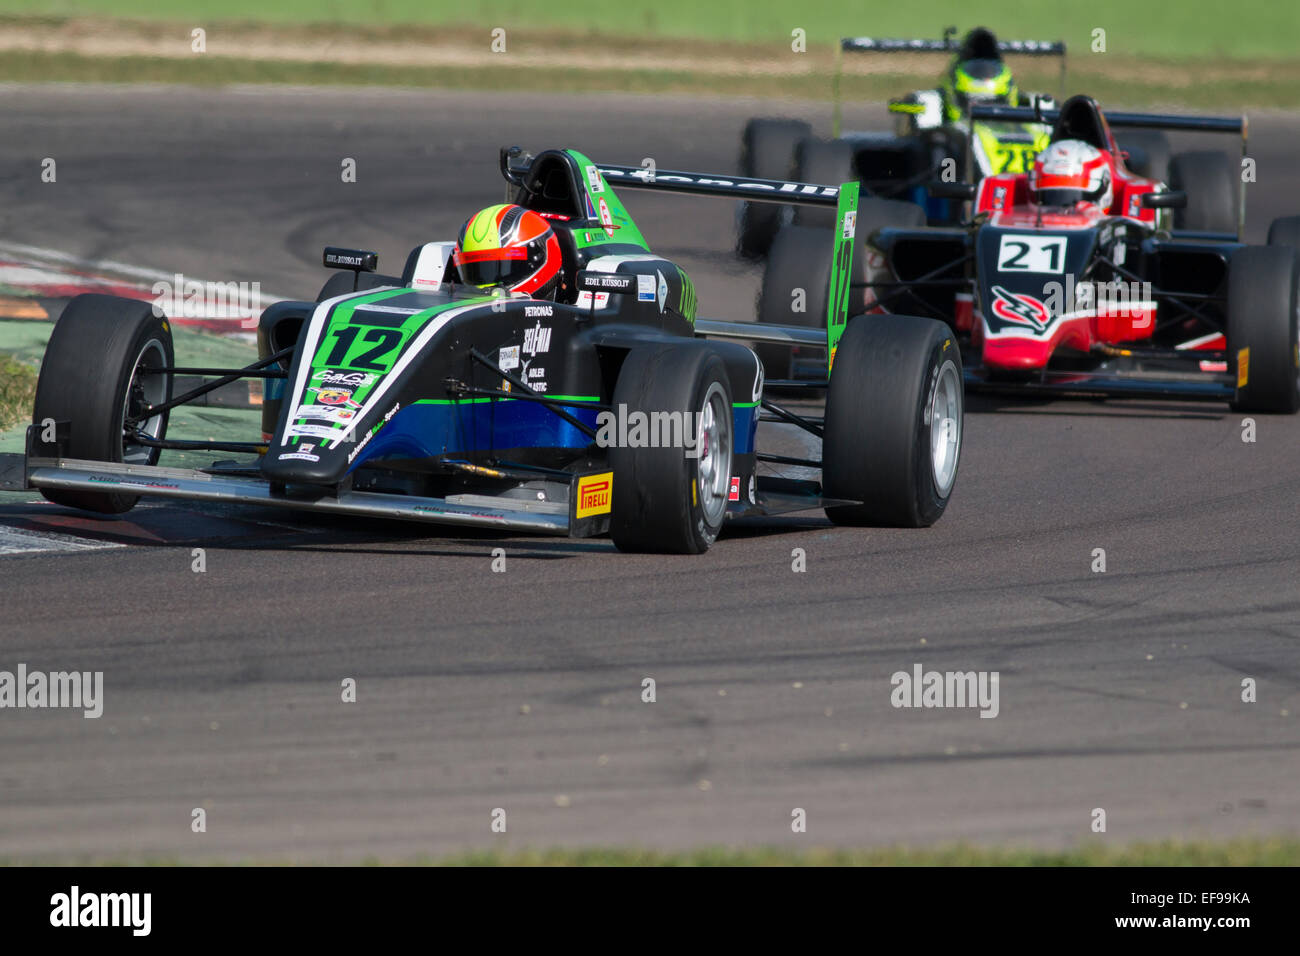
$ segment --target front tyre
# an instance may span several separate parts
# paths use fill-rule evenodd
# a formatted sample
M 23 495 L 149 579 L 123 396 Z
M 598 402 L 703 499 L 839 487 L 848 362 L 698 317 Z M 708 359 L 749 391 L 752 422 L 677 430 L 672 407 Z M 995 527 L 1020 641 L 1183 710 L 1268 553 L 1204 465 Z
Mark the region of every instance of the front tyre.
M 639 346 L 628 353 L 615 386 L 612 405 L 616 415 L 627 415 L 626 443 L 616 443 L 609 453 L 614 479 L 610 536 L 620 551 L 693 554 L 705 552 L 718 536 L 727 511 L 734 444 L 733 410 L 729 380 L 723 360 L 706 342 Z M 674 433 L 682 438 L 694 437 L 694 449 L 684 447 L 685 442 L 671 440 Z M 638 441 L 635 426 L 638 414 L 647 425 Z
M 838 344 L 827 397 L 823 444 L 823 492 L 826 497 L 854 500 L 862 503 L 827 507 L 827 516 L 837 524 L 909 527 L 929 527 L 943 514 L 955 484 L 963 436 L 963 378 L 960 351 L 948 326 L 930 319 L 898 315 L 864 315 L 852 318 Z
M 156 316 L 150 303 L 100 294 L 75 296 L 66 306 L 51 335 L 41 367 L 32 416 L 37 427 L 47 420 L 70 422 L 67 458 L 145 465 L 156 464 L 161 449 L 139 441 L 140 437 L 159 441 L 165 437 L 169 412 L 146 415 L 148 407 L 166 402 L 171 396 L 172 374 L 153 370 L 174 367 L 174 351 L 170 325 L 166 317 Z M 101 493 L 42 489 L 42 494 L 54 503 L 106 514 L 124 513 L 135 505 L 139 496 L 112 492 Z

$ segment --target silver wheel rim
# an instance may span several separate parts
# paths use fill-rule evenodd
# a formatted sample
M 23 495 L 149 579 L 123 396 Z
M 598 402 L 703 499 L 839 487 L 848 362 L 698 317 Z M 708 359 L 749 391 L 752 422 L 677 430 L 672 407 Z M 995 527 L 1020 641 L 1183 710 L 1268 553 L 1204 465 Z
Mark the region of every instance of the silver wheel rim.
M 732 456 L 731 415 L 721 383 L 713 382 L 706 393 L 698 418 L 696 439 L 698 452 L 697 479 L 700 506 L 708 526 L 715 527 L 721 525 L 727 505 Z
M 132 425 L 135 416 L 145 408 L 166 401 L 169 385 L 170 374 L 141 374 L 141 368 L 162 368 L 167 366 L 165 349 L 161 340 L 155 338 L 149 340 L 143 345 L 134 362 L 123 403 L 122 416 L 123 426 L 123 462 L 130 464 L 148 464 L 159 450 L 132 440 L 134 432 L 142 432 L 151 439 L 160 439 L 163 428 L 164 413 L 155 414 L 142 423 Z
M 955 479 L 961 443 L 963 390 L 954 362 L 947 360 L 940 369 L 931 393 L 927 416 L 929 421 L 932 474 L 935 487 L 940 497 L 946 498 L 950 492 Z

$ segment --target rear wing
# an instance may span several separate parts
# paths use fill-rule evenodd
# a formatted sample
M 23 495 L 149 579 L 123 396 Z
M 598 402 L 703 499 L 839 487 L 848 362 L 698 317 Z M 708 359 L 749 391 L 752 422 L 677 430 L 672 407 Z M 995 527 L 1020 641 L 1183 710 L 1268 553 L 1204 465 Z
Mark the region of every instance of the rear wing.
M 772 180 L 733 176 L 721 176 L 671 170 L 653 170 L 643 167 L 597 164 L 602 176 L 612 185 L 624 188 L 772 203 L 832 207 L 837 205 L 841 187 L 779 180 Z
M 838 186 L 709 174 L 596 163 L 601 175 L 612 187 L 675 194 L 836 208 L 837 214 L 832 250 L 827 250 L 833 259 L 825 331 L 754 323 L 696 319 L 695 328 L 699 335 L 783 344 L 827 347 L 828 377 L 836 343 L 847 325 L 860 184 L 852 182 Z M 507 180 L 516 183 L 529 168 L 515 163 L 526 158 L 522 150 L 513 147 L 501 149 L 501 170 Z
M 1248 153 L 1248 117 L 1193 116 L 1174 114 L 1142 113 L 1101 111 L 1108 126 L 1113 128 L 1154 129 L 1174 131 L 1236 134 L 1241 136 L 1241 157 L 1244 162 Z M 977 106 L 971 109 L 971 118 L 995 121 L 1030 122 L 1055 124 L 1060 110 L 1035 107 Z M 1238 240 L 1244 236 L 1246 197 L 1246 183 L 1243 177 L 1240 183 L 1238 209 Z
M 956 27 L 947 27 L 941 40 L 862 37 L 843 37 L 835 51 L 832 96 L 833 105 L 832 136 L 838 137 L 841 131 L 842 109 L 841 84 L 843 53 L 932 53 L 955 54 L 960 48 Z M 1064 98 L 1066 87 L 1066 45 L 1064 41 L 1014 40 L 1001 40 L 996 43 L 999 53 L 1038 57 L 1060 57 L 1060 95 Z
M 729 176 L 725 177 L 678 171 L 655 170 L 639 167 L 597 164 L 602 176 L 611 184 L 622 188 L 789 204 L 834 207 L 837 211 L 833 245 L 830 251 L 832 262 L 825 332 L 802 328 L 714 321 L 699 318 L 695 324 L 697 333 L 714 337 L 826 347 L 829 379 L 837 343 L 847 325 L 860 184 L 855 181 L 833 186 Z

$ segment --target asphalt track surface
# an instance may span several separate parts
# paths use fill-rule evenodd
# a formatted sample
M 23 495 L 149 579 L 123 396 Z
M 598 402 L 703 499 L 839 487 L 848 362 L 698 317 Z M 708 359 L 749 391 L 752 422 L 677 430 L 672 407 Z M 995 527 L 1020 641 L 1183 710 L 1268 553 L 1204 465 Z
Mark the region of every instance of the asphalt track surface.
M 83 549 L 0 557 L 2 668 L 103 670 L 106 711 L 98 721 L 67 711 L 0 711 L 0 857 L 23 859 L 397 860 L 464 849 L 610 844 L 671 848 L 708 844 L 842 846 L 950 841 L 1054 847 L 1163 838 L 1295 833 L 1300 827 L 1300 419 L 1259 416 L 1255 443 L 1243 443 L 1241 417 L 1218 405 L 972 400 L 957 490 L 946 516 L 930 531 L 845 530 L 814 515 L 734 526 L 703 558 L 620 556 L 608 542 L 510 538 L 250 510 L 145 506 L 115 522 L 90 522 L 44 504 L 0 506 L 0 530 L 66 531 Z M 415 242 L 450 236 L 469 213 L 502 197 L 496 147 L 575 145 L 600 161 L 729 172 L 744 118 L 770 109 L 752 101 L 309 90 L 233 91 L 2 87 L 0 234 L 10 240 L 311 297 L 325 277 L 316 263 L 325 243 L 372 247 L 395 269 Z M 699 284 L 702 315 L 750 318 L 758 271 L 732 259 L 729 203 L 626 196 L 652 246 L 683 261 Z M 1261 239 L 1270 216 L 1300 210 L 1294 118 L 1253 116 L 1252 238 Z M 1000 711 L 894 709 L 890 674 L 923 668 L 1000 672 Z M 40 159 L 58 159 L 58 183 L 39 182 Z M 342 158 L 357 159 L 358 182 L 340 183 Z M 1241 702 L 1242 678 L 1256 679 L 1258 703 Z M 190 832 L 194 807 L 207 809 L 207 833 Z M 357 703 L 340 701 L 341 680 L 357 680 Z M 807 833 L 791 832 L 792 809 L 807 810 Z M 507 833 L 490 832 L 493 809 L 507 811 Z M 1093 808 L 1106 809 L 1106 833 L 1091 832 Z M 807 573 L 791 571 L 793 548 L 806 550 Z M 491 572 L 494 547 L 506 549 L 506 573 Z M 657 681 L 657 702 L 640 700 L 645 677 Z M 206 572 L 192 571 L 194 547 L 206 549 Z M 1092 571 L 1095 548 L 1105 549 L 1106 572 Z

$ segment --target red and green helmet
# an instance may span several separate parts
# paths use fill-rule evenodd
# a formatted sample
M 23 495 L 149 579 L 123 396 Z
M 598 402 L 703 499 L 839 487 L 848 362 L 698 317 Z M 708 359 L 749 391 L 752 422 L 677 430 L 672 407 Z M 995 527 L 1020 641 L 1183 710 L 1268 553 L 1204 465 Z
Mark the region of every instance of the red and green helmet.
M 460 230 L 453 260 L 462 282 L 484 289 L 500 287 L 536 298 L 554 298 L 562 273 L 562 253 L 558 238 L 548 221 L 537 213 L 515 204 L 500 204 L 483 209 L 470 218 Z

